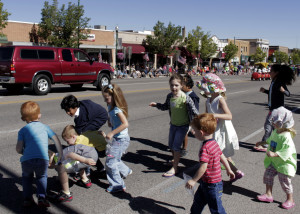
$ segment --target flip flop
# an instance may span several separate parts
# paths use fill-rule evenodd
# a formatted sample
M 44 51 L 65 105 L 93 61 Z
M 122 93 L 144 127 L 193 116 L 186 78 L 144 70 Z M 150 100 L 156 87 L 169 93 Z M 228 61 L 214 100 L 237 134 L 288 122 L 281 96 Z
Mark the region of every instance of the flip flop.
M 257 147 L 255 146 L 252 148 L 257 151 L 266 152 L 267 150 L 268 149 L 260 146 Z
M 170 171 L 168 171 L 166 172 L 161 176 L 166 177 L 172 177 L 176 174 Z

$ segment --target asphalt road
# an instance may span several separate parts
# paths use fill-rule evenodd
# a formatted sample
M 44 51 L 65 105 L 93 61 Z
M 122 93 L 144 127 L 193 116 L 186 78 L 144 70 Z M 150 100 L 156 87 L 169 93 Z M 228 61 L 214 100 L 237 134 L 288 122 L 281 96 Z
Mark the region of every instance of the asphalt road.
M 72 93 L 80 99 L 90 99 L 105 106 L 101 93 L 91 86 L 85 86 L 82 91 L 72 91 L 68 86 L 60 85 L 54 86 L 52 92 L 45 96 L 35 96 L 27 89 L 20 95 L 9 95 L 4 89 L 0 89 L 0 189 L 0 213 L 123 213 L 155 213 L 160 214 L 179 213 L 188 213 L 193 199 L 185 189 L 182 174 L 171 178 L 163 178 L 162 174 L 170 168 L 164 163 L 172 157 L 167 149 L 169 122 L 168 112 L 163 112 L 148 106 L 151 101 L 164 102 L 169 89 L 167 77 L 152 79 L 125 79 L 112 81 L 122 86 L 129 108 L 129 131 L 131 138 L 131 144 L 128 151 L 123 159 L 134 171 L 125 181 L 128 192 L 112 194 L 105 193 L 108 183 L 106 179 L 92 179 L 93 185 L 89 190 L 78 186 L 70 181 L 74 199 L 71 203 L 51 203 L 51 207 L 47 210 L 42 210 L 36 207 L 26 210 L 22 208 L 22 193 L 20 157 L 15 150 L 18 130 L 25 125 L 21 120 L 19 110 L 22 103 L 28 100 L 33 100 L 40 103 L 43 123 L 47 124 L 60 136 L 64 126 L 73 123 L 73 119 L 66 115 L 64 111 L 60 109 L 60 102 L 63 97 Z M 299 169 L 292 181 L 294 188 L 294 198 L 297 206 L 288 212 L 280 208 L 280 203 L 285 201 L 285 195 L 276 179 L 273 192 L 275 202 L 270 204 L 257 202 L 254 198 L 259 194 L 264 193 L 265 187 L 262 181 L 264 170 L 263 163 L 264 153 L 251 151 L 255 142 L 261 139 L 263 132 L 262 128 L 267 112 L 267 95 L 258 92 L 260 87 L 268 88 L 271 81 L 251 81 L 249 76 L 221 76 L 227 88 L 227 102 L 233 115 L 233 124 L 240 139 L 240 149 L 233 158 L 238 168 L 245 173 L 245 177 L 230 186 L 225 182 L 222 200 L 227 213 L 233 214 L 250 213 L 300 213 L 300 188 Z M 295 128 L 300 134 L 300 108 L 300 83 L 296 82 L 293 86 L 289 87 L 292 95 L 286 99 L 287 107 L 294 111 Z M 200 142 L 190 136 L 188 148 L 189 154 L 181 159 L 180 168 L 181 172 L 197 163 Z M 49 170 L 48 189 L 50 193 L 58 192 L 60 187 L 55 179 L 56 171 Z M 298 153 L 298 164 L 300 157 L 300 147 L 299 143 L 300 137 L 296 136 L 294 140 Z M 204 112 L 204 105 L 205 99 L 201 97 L 200 112 Z M 223 181 L 230 180 L 223 171 Z M 108 127 L 104 125 L 103 130 L 107 131 Z M 208 207 L 203 213 L 209 213 Z M 194 87 L 194 91 L 198 93 L 198 89 Z

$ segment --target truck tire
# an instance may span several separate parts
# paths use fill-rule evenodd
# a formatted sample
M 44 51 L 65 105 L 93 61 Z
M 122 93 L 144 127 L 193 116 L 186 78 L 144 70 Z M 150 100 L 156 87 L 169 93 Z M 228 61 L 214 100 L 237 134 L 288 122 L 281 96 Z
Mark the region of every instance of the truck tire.
M 70 84 L 70 87 L 74 90 L 80 90 L 82 88 L 83 84 Z
M 100 74 L 98 79 L 97 90 L 101 90 L 103 86 L 103 85 L 107 85 L 110 84 L 110 79 L 108 75 L 104 73 Z
M 41 74 L 43 75 L 38 75 L 34 78 L 33 85 L 33 90 L 36 95 L 46 95 L 50 92 L 51 88 L 51 84 L 50 80 L 48 76 Z

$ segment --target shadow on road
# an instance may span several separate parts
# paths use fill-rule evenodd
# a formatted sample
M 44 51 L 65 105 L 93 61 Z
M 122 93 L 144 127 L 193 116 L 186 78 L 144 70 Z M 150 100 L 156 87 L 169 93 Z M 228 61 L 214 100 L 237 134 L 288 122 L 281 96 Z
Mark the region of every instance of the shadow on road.
M 125 193 L 120 193 L 112 194 L 116 197 L 121 199 L 125 199 L 129 201 L 129 205 L 132 210 L 137 212 L 141 214 L 157 213 L 170 214 L 175 214 L 175 212 L 167 208 L 168 207 L 173 207 L 178 209 L 185 210 L 185 208 L 181 206 L 178 206 L 163 202 L 148 198 L 140 196 L 136 197 L 132 197 L 130 193 L 129 193 L 123 192 Z
M 28 213 L 32 214 L 37 213 L 37 214 L 44 213 L 51 213 L 53 212 L 49 212 L 45 209 L 41 208 L 37 206 L 33 206 L 29 208 L 23 208 L 22 206 L 23 200 L 22 195 L 22 191 L 20 191 L 18 186 L 22 186 L 22 178 L 12 171 L 6 167 L 4 165 L 0 164 L 0 184 L 1 188 L 0 197 L 0 206 L 2 206 L 14 213 Z M 61 210 L 61 212 L 78 214 L 78 212 L 65 204 L 55 203 L 51 203 L 51 206 L 54 206 Z M 37 189 L 33 188 L 33 192 L 37 191 L 35 190 Z M 4 178 L 5 175 L 8 178 Z

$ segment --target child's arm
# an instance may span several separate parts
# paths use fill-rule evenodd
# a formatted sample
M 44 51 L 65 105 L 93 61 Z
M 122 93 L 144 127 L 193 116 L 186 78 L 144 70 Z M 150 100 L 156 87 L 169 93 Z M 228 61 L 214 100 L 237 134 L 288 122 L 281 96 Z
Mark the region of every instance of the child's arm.
M 201 179 L 201 178 L 207 169 L 207 167 L 208 163 L 204 162 L 202 162 L 201 161 L 200 166 L 198 170 L 195 175 L 194 175 L 192 179 L 189 180 L 186 184 L 186 188 L 188 189 L 192 189 L 198 180 Z
M 96 165 L 96 162 L 91 158 L 86 158 L 75 153 L 71 152 L 66 155 L 66 159 L 69 158 L 73 160 L 79 161 L 86 164 L 91 165 Z
M 155 102 L 151 102 L 149 105 L 149 106 L 154 107 L 158 106 L 157 105 L 157 103 Z
M 219 103 L 219 107 L 225 112 L 222 114 L 215 114 L 215 113 L 213 114 L 215 118 L 219 119 L 228 120 L 232 120 L 232 115 L 224 98 L 220 98 Z
M 290 95 L 290 93 L 286 86 L 287 85 L 284 85 L 280 87 L 280 91 L 283 93 L 285 93 L 283 94 L 289 97 Z
M 126 117 L 123 113 L 124 112 L 120 112 L 117 114 L 121 122 L 121 125 L 107 134 L 106 137 L 107 139 L 111 140 L 114 135 L 121 132 L 122 131 L 127 128 L 128 128 L 129 124 L 128 126 L 128 121 Z
M 62 157 L 63 152 L 62 151 L 62 146 L 60 141 L 56 134 L 50 138 L 54 141 L 57 151 L 59 155 L 58 156 L 58 161 L 60 161 Z
M 267 142 L 263 141 L 259 142 L 257 142 L 256 144 L 256 148 L 257 147 L 261 145 L 265 145 L 268 144 Z
M 268 157 L 280 157 L 277 153 L 270 151 L 269 151 L 266 153 Z
M 24 142 L 22 141 L 17 141 L 16 149 L 17 153 L 22 154 L 23 154 Z
M 171 96 L 172 95 L 168 94 L 164 104 L 153 102 L 150 103 L 149 106 L 154 107 L 156 107 L 161 110 L 164 111 L 169 109 L 169 105 L 168 104 L 170 101 Z
M 227 172 L 227 175 L 230 176 L 231 179 L 234 179 L 235 177 L 235 175 L 231 169 L 227 160 L 225 156 L 224 155 L 223 153 L 220 157 L 220 160 L 225 167 Z

